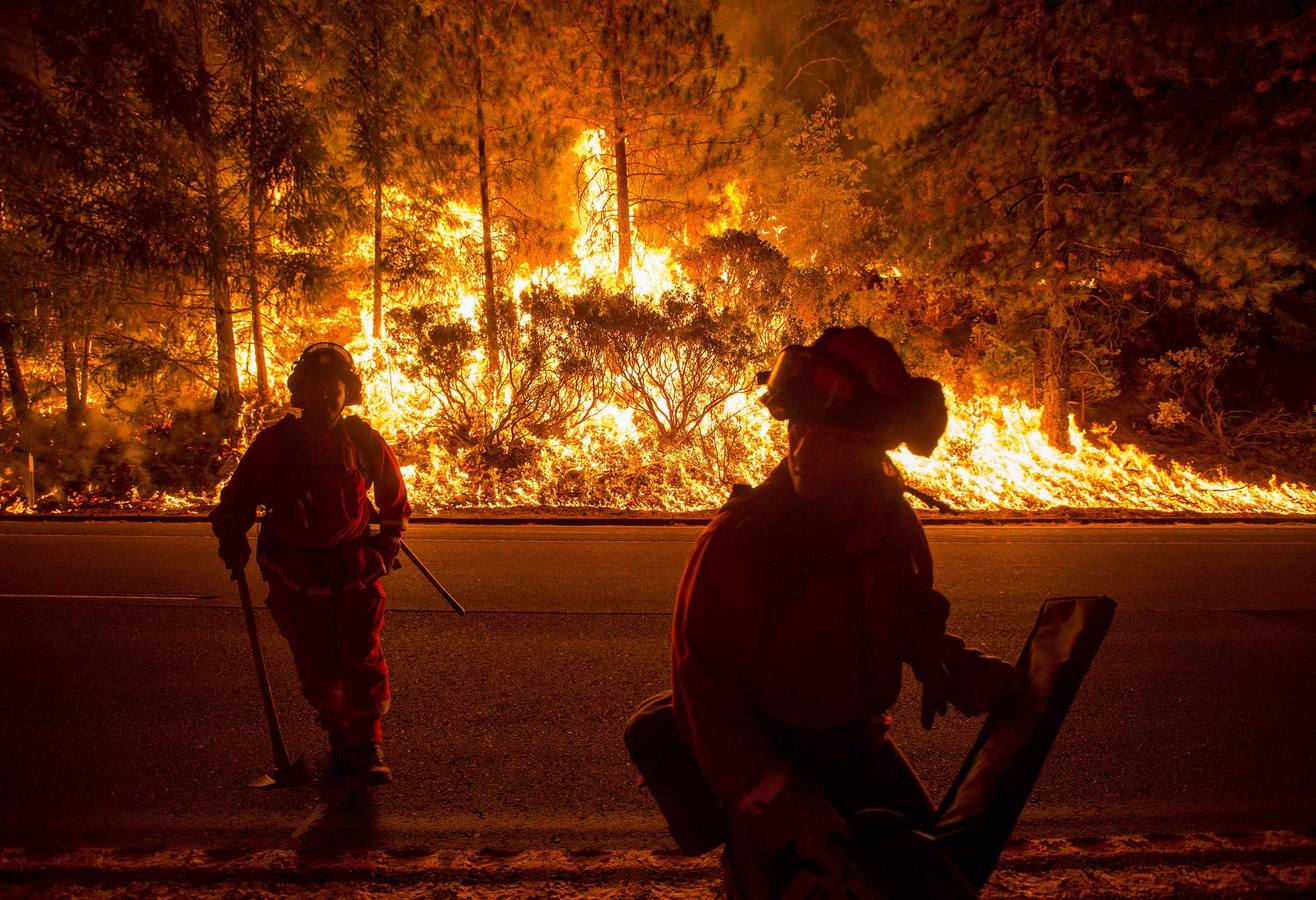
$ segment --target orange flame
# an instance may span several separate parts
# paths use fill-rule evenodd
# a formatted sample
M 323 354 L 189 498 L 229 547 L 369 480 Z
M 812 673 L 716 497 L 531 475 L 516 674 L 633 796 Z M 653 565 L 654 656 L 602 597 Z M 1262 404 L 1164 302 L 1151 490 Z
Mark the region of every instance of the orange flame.
M 732 396 L 721 411 L 717 427 L 705 426 L 692 447 L 660 447 L 638 427 L 632 411 L 604 401 L 584 422 L 559 439 L 546 442 L 532 462 L 505 475 L 464 471 L 447 453 L 423 438 L 440 400 L 429 386 L 411 381 L 371 333 L 371 296 L 358 292 L 359 337 L 349 346 L 365 376 L 364 416 L 404 451 L 404 472 L 415 508 L 422 513 L 453 507 L 549 506 L 690 511 L 719 507 L 732 483 L 761 481 L 784 453 L 784 427 L 771 419 L 749 390 Z M 893 457 L 912 483 L 958 508 L 968 510 L 1041 510 L 1053 508 L 1316 514 L 1316 489 L 1301 483 L 1248 484 L 1225 477 L 1213 477 L 1177 463 L 1162 464 L 1135 447 L 1117 445 L 1099 428 L 1087 434 L 1070 424 L 1073 453 L 1057 451 L 1042 437 L 1039 409 L 1003 397 L 960 398 L 947 391 L 950 425 L 940 448 L 928 460 L 900 450 Z M 595 281 L 616 287 L 616 221 L 611 176 L 605 166 L 605 135 L 593 130 L 582 135 L 575 148 L 587 188 L 577 210 L 575 258 L 537 270 L 524 266 L 509 279 L 516 294 L 535 284 L 551 284 L 568 293 Z M 649 247 L 636 238 L 630 282 L 638 296 L 655 296 L 687 280 L 669 249 Z M 455 225 L 430 237 L 457 252 L 480 241 L 479 210 L 454 202 L 448 207 Z M 481 293 L 479 283 L 458 273 L 444 289 L 445 301 L 463 318 L 476 325 Z M 127 508 L 194 509 L 214 503 L 215 494 L 127 498 Z M 409 200 L 395 190 L 387 201 L 401 210 Z M 744 201 L 733 184 L 726 198 L 731 208 Z M 271 361 L 272 372 L 286 376 L 289 361 Z M 473 384 L 484 361 L 477 351 L 471 364 Z M 511 236 L 495 228 L 494 240 L 505 249 Z M 371 244 L 363 238 L 357 253 L 368 261 Z M 402 305 L 422 302 L 420 298 L 403 298 Z

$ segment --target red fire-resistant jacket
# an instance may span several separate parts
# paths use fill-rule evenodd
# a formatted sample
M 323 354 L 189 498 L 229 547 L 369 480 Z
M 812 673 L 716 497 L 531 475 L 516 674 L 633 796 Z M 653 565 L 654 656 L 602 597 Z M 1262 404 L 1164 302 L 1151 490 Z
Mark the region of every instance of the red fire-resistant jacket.
M 381 534 L 401 535 L 411 515 L 403 478 L 394 454 L 381 436 L 360 419 L 343 419 L 328 433 L 307 426 L 291 415 L 256 435 L 220 496 L 220 501 L 210 517 L 217 536 L 245 534 L 255 520 L 258 506 L 269 509 L 257 549 L 257 560 L 265 581 L 278 581 L 294 591 L 315 594 L 357 589 L 377 583 L 386 572 L 381 554 L 364 540 L 372 517 L 369 489 L 373 482 Z
M 674 708 L 678 724 L 715 792 L 729 806 L 735 806 L 771 771 L 791 766 L 772 744 L 773 725 L 823 730 L 883 716 L 895 702 L 901 687 L 901 663 L 924 666 L 930 653 L 960 682 L 971 681 L 975 664 L 987 658 L 944 631 L 944 601 L 931 590 L 931 558 L 921 526 L 903 497 L 900 478 L 888 461 L 865 523 L 840 526 L 825 521 L 795 495 L 784 464 L 746 498 L 730 502 L 699 537 L 685 569 L 677 594 L 672 649 Z M 972 690 L 961 685 L 950 697 L 967 712 L 973 712 Z

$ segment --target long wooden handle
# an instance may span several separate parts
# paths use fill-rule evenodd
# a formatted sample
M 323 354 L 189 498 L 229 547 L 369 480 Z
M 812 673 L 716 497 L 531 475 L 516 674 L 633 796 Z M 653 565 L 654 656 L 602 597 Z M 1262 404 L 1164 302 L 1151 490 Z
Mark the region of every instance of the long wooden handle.
M 244 570 L 234 570 L 233 577 L 237 585 L 242 606 L 268 726 L 276 769 L 281 771 L 288 769 L 292 765 L 281 730 L 260 644 L 255 617 L 248 584 Z
M 459 602 L 454 598 L 421 561 L 405 542 L 401 540 L 400 545 L 401 549 L 416 567 L 435 588 L 443 598 L 458 615 L 465 615 L 465 610 Z

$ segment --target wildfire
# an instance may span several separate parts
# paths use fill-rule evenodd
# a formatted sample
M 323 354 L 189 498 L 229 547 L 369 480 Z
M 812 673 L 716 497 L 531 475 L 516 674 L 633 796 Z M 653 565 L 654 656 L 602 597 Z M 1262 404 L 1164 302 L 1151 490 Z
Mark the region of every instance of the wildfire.
M 407 355 L 417 350 L 371 334 L 373 304 L 369 292 L 358 292 L 337 331 L 358 334 L 349 346 L 365 378 L 363 415 L 397 447 L 414 506 L 422 514 L 453 507 L 578 507 L 688 511 L 715 508 L 725 500 L 731 483 L 761 481 L 784 454 L 785 428 L 768 416 L 749 385 L 731 396 L 682 444 L 663 444 L 605 389 L 585 417 L 556 438 L 544 440 L 524 464 L 500 468 L 468 466 L 429 437 L 447 398 L 432 384 L 405 376 Z M 947 391 L 950 425 L 941 446 L 930 460 L 901 451 L 893 455 L 911 484 L 961 510 L 1041 510 L 1053 508 L 1316 514 L 1316 489 L 1301 483 L 1250 484 L 1205 474 L 1175 462 L 1164 466 L 1136 447 L 1118 445 L 1101 429 L 1086 433 L 1070 425 L 1071 453 L 1056 451 L 1041 434 L 1040 411 L 1020 401 L 991 396 L 962 399 Z M 574 149 L 584 190 L 578 207 L 573 259 L 533 270 L 526 266 L 506 277 L 514 297 L 533 286 L 551 285 L 568 295 L 597 282 L 612 290 L 627 282 L 636 296 L 655 297 L 686 284 L 686 276 L 668 249 L 645 246 L 634 230 L 633 271 L 618 280 L 615 199 L 603 133 L 585 132 Z M 387 306 L 400 309 L 435 302 L 478 331 L 483 286 L 476 271 L 458 271 L 424 296 L 387 295 Z M 479 209 L 455 202 L 448 204 L 449 225 L 428 236 L 454 259 L 469 258 L 482 239 Z M 133 496 L 116 505 L 170 511 L 203 508 L 214 502 L 214 494 Z M 464 376 L 468 385 L 482 385 L 486 367 L 482 348 L 473 351 Z M 405 216 L 410 199 L 394 190 L 387 196 L 390 211 Z M 511 403 L 510 387 L 502 386 L 486 401 L 494 406 Z M 510 246 L 511 235 L 496 227 L 493 236 L 500 255 Z M 271 360 L 271 374 L 282 383 L 290 360 Z M 363 239 L 355 254 L 365 263 L 370 259 L 371 242 Z M 727 206 L 744 202 L 731 185 Z M 255 362 L 248 360 L 246 380 L 250 385 Z M 728 223 L 721 219 L 710 228 L 723 231 Z M 25 510 L 20 499 L 9 510 Z
M 513 279 L 513 290 L 516 295 L 534 284 L 551 284 L 565 291 L 578 291 L 590 282 L 597 282 L 618 289 L 617 256 L 618 239 L 615 176 L 606 164 L 605 134 L 599 130 L 586 130 L 571 149 L 578 162 L 578 177 L 581 189 L 575 212 L 576 239 L 573 244 L 574 258 L 559 265 L 519 271 Z M 683 272 L 668 248 L 652 247 L 639 238 L 633 227 L 631 271 L 627 274 L 630 285 L 638 296 L 655 297 L 676 286 L 683 279 Z
M 1316 514 L 1316 489 L 1300 483 L 1281 483 L 1272 477 L 1268 485 L 1249 484 L 1226 478 L 1209 476 L 1181 464 L 1162 465 L 1136 447 L 1116 444 L 1098 430 L 1088 435 L 1070 423 L 1070 438 L 1075 450 L 1070 454 L 1052 448 L 1040 432 L 1041 411 L 1024 403 L 991 396 L 962 401 L 948 392 L 950 423 L 944 440 L 932 458 L 926 459 L 901 451 L 893 456 L 910 481 L 961 509 L 994 510 L 1038 510 L 1056 507 L 1083 509 L 1111 508 L 1168 511 L 1295 513 Z
M 892 455 L 910 483 L 961 510 L 1132 509 L 1182 512 L 1316 514 L 1316 489 L 1297 483 L 1250 484 L 1208 475 L 1175 463 L 1162 465 L 1136 447 L 1118 445 L 1099 433 L 1087 434 L 1071 425 L 1072 454 L 1050 448 L 1040 430 L 1040 409 L 991 396 L 964 401 L 947 391 L 950 421 L 946 436 L 933 458 L 925 459 L 901 450 Z M 517 506 L 592 507 L 689 511 L 717 508 L 735 481 L 754 483 L 764 478 L 785 452 L 785 431 L 747 391 L 728 402 L 726 430 L 740 443 L 739 465 L 711 470 L 699 453 L 690 449 L 662 450 L 640 436 L 629 411 L 609 408 L 592 417 L 578 432 L 550 445 L 530 471 L 499 481 L 482 480 L 460 470 L 443 453 L 430 453 L 424 463 L 408 466 L 405 472 L 417 508 L 431 512 L 454 506 Z M 406 441 L 407 427 L 371 401 L 365 413 L 374 421 L 391 423 L 393 432 Z
M 435 412 L 434 392 L 399 375 L 399 360 L 386 358 L 381 345 L 362 336 L 352 348 L 368 374 L 365 415 L 407 451 L 405 472 L 417 509 L 431 511 L 454 506 L 530 506 L 639 508 L 684 511 L 718 507 L 735 481 L 756 482 L 766 475 L 784 452 L 784 429 L 770 418 L 749 389 L 730 397 L 717 420 L 721 427 L 704 431 L 701 447 L 660 447 L 636 425 L 633 411 L 604 402 L 581 426 L 543 447 L 530 468 L 495 476 L 463 470 L 449 455 L 419 439 Z M 1089 435 L 1071 425 L 1072 454 L 1050 448 L 1039 429 L 1040 411 L 1024 403 L 995 397 L 961 399 L 948 392 L 950 423 L 943 445 L 930 460 L 901 451 L 894 455 L 911 482 L 956 507 L 969 510 L 1037 510 L 1057 507 L 1316 514 L 1316 490 L 1299 483 L 1255 485 L 1209 476 L 1178 464 L 1161 465 L 1138 448 L 1116 444 L 1098 430 Z M 574 148 L 585 188 L 578 212 L 575 258 L 554 266 L 516 272 L 511 283 L 516 293 L 540 283 L 575 292 L 594 279 L 616 287 L 616 233 L 613 185 L 605 164 L 605 136 L 599 131 L 585 132 Z M 637 239 L 631 281 L 637 294 L 655 296 L 684 282 L 684 274 L 667 249 L 648 247 Z M 452 204 L 457 230 L 436 238 L 458 244 L 476 241 L 480 226 L 478 209 Z M 455 283 L 451 288 L 456 311 L 474 325 L 479 293 L 477 284 Z M 368 303 L 362 302 L 362 335 L 368 335 Z

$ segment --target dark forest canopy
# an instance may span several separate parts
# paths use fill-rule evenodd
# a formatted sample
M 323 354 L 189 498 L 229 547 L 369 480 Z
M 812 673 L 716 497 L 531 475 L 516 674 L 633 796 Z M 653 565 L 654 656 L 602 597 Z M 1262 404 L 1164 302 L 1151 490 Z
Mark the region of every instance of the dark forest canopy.
M 429 406 L 412 448 L 421 464 L 438 447 L 478 481 L 533 466 L 544 443 L 569 439 L 603 406 L 626 409 L 655 448 L 688 448 L 727 475 L 743 472 L 746 451 L 720 412 L 784 341 L 806 339 L 828 323 L 868 322 L 960 392 L 1014 396 L 1041 407 L 1043 431 L 1064 450 L 1069 422 L 1119 422 L 1123 435 L 1208 463 L 1263 458 L 1303 475 L 1316 439 L 1316 13 L 1306 3 L 906 2 L 716 0 L 459 0 L 62 0 L 9 4 L 0 37 L 0 507 L 13 505 L 29 445 L 58 495 L 211 488 L 244 436 L 278 407 L 287 366 L 308 339 L 383 340 L 398 374 L 426 387 Z M 685 274 L 661 296 L 649 296 L 644 270 L 667 252 Z M 528 289 L 528 272 L 566 269 L 572 276 Z

